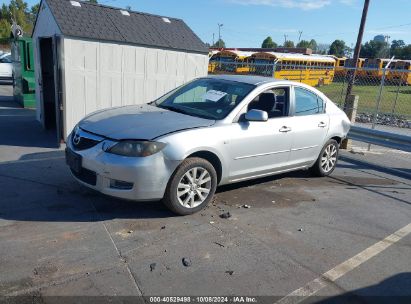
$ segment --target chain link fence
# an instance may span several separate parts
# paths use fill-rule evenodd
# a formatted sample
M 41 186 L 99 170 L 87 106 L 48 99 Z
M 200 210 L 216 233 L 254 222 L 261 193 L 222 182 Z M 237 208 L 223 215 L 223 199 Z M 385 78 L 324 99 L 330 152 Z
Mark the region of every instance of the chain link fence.
M 391 69 L 335 67 L 326 63 L 317 62 L 310 65 L 272 64 L 262 63 L 210 61 L 209 68 L 209 74 L 227 74 L 256 75 L 290 80 L 307 84 L 315 87 L 322 92 L 343 109 L 345 101 L 349 80 L 355 72 L 354 82 L 351 93 L 359 96 L 356 123 L 363 126 L 367 126 L 398 133 L 411 134 L 411 70 L 397 68 L 394 64 Z

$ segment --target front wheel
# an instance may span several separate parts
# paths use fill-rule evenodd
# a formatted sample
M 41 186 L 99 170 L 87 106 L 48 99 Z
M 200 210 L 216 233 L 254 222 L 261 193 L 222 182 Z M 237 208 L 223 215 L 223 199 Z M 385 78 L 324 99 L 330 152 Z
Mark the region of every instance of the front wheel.
M 316 162 L 310 169 L 310 170 L 313 175 L 322 177 L 330 175 L 334 170 L 336 166 L 338 158 L 339 148 L 338 144 L 334 139 L 330 139 L 324 146 Z
M 188 158 L 179 166 L 170 179 L 163 200 L 164 203 L 170 210 L 179 215 L 186 215 L 195 213 L 204 208 L 211 200 L 215 192 L 217 185 L 217 175 L 215 169 L 207 160 L 200 158 Z

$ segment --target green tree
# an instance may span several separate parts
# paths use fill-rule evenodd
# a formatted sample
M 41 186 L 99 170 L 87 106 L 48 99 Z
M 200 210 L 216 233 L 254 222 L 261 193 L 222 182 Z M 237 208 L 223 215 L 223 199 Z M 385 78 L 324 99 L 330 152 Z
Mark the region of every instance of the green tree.
M 401 49 L 401 52 L 398 57 L 398 59 L 403 59 L 410 60 L 411 58 L 411 44 L 409 44 L 405 46 Z
M 212 46 L 214 48 L 226 48 L 226 45 L 223 39 L 220 39 L 216 41 Z
M 0 10 L 0 38 L 10 37 L 11 29 L 10 31 L 11 24 L 15 21 L 22 28 L 25 35 L 31 35 L 34 24 L 39 7 L 39 4 L 36 4 L 29 8 L 28 4 L 22 0 L 10 0 L 10 4 L 3 4 Z
M 318 49 L 318 45 L 316 41 L 317 40 L 311 39 L 310 42 L 310 47 L 313 51 L 317 51 Z
M 288 48 L 294 48 L 295 46 L 293 41 L 288 40 L 286 41 L 285 42 L 283 47 Z
M 393 40 L 391 44 L 390 50 L 390 54 L 391 56 L 395 56 L 397 58 L 401 56 L 403 54 L 401 54 L 404 47 L 406 46 L 404 41 L 402 40 Z
M 277 46 L 277 45 L 272 39 L 269 35 L 263 42 L 262 44 L 262 48 L 276 48 Z
M 307 40 L 301 40 L 297 45 L 297 47 L 302 48 L 309 48 L 313 50 L 313 51 L 317 51 L 318 45 L 317 47 L 317 42 L 313 39 L 309 41 Z
M 311 47 L 310 42 L 310 41 L 305 40 L 301 40 L 296 46 L 300 48 L 309 48 Z
M 385 58 L 389 57 L 389 51 L 390 51 L 387 43 L 383 41 L 379 41 L 371 40 L 370 41 L 365 43 L 361 48 L 360 57 L 369 58 Z
M 9 38 L 11 33 L 11 24 L 5 19 L 1 18 L 0 23 L 0 38 Z
M 334 55 L 338 57 L 342 57 L 345 55 L 345 51 L 346 47 L 345 42 L 342 40 L 335 40 L 331 45 L 328 54 L 330 55 Z

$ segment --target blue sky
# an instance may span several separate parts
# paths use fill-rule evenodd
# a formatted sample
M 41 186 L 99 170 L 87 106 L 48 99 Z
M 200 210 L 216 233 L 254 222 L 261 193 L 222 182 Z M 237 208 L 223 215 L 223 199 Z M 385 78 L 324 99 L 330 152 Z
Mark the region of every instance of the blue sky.
M 203 41 L 211 43 L 213 35 L 218 36 L 218 23 L 223 23 L 222 36 L 228 47 L 260 47 L 263 39 L 269 35 L 278 43 L 282 43 L 284 39 L 284 34 L 288 35 L 288 39 L 298 41 L 298 30 L 303 30 L 302 39 L 316 39 L 318 43 L 330 43 L 336 39 L 345 40 L 348 46 L 355 43 L 362 11 L 363 0 L 100 0 L 99 3 L 119 7 L 125 7 L 129 5 L 135 10 L 173 17 L 182 18 L 200 37 Z M 411 0 L 371 0 L 365 34 L 364 41 L 368 41 L 378 34 L 390 35 L 390 40 L 397 39 L 402 39 L 407 43 L 411 43 Z M 30 4 L 35 4 L 35 0 L 26 1 Z M 0 0 L 2 3 L 10 1 Z

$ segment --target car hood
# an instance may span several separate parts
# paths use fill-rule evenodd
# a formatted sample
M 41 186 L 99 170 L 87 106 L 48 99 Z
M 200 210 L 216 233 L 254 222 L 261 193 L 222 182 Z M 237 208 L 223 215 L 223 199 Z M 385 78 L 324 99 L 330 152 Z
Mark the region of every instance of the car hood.
M 144 105 L 128 106 L 99 111 L 92 114 L 83 119 L 79 124 L 80 128 L 86 131 L 109 138 L 118 140 L 127 139 L 132 139 L 151 140 L 166 134 L 188 129 L 212 126 L 216 121 L 191 116 L 175 112 L 146 104 Z

